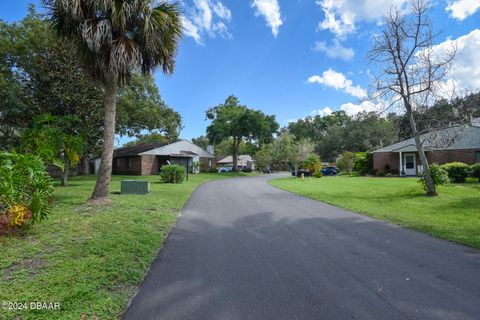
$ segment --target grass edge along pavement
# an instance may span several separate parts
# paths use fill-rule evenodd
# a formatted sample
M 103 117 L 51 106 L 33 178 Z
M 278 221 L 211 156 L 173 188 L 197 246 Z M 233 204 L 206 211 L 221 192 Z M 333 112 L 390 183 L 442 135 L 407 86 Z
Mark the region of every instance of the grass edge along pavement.
M 112 176 L 111 195 L 112 204 L 108 206 L 86 206 L 85 201 L 91 193 L 95 180 L 94 176 L 72 178 L 68 188 L 55 187 L 55 205 L 52 213 L 47 220 L 27 227 L 15 235 L 0 237 L 0 302 L 8 302 L 17 303 L 15 308 L 28 307 L 23 310 L 6 310 L 0 305 L 0 319 L 104 319 L 114 319 L 121 315 L 129 300 L 133 296 L 176 221 L 177 216 L 192 193 L 199 185 L 209 181 L 248 175 L 246 174 L 211 174 L 189 175 L 189 181 L 181 184 L 161 184 L 159 176 L 139 177 Z M 151 191 L 147 196 L 131 195 L 118 195 L 121 179 L 133 179 L 151 181 Z M 60 310 L 30 310 L 30 302 L 60 303 Z
M 472 181 L 461 184 L 449 184 L 438 187 L 439 197 L 427 197 L 422 187 L 415 178 L 384 178 L 337 176 L 336 177 L 325 177 L 318 179 L 312 178 L 303 180 L 292 178 L 273 179 L 269 182 L 272 186 L 316 200 L 320 201 L 388 222 L 429 234 L 436 237 L 448 240 L 475 248 L 480 250 L 480 183 Z

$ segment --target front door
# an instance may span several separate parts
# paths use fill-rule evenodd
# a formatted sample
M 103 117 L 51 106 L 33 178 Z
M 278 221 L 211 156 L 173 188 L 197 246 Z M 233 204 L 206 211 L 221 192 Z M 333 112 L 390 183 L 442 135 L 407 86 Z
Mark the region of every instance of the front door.
M 404 157 L 405 175 L 410 176 L 414 176 L 417 174 L 416 165 L 416 155 L 414 154 L 405 154 Z

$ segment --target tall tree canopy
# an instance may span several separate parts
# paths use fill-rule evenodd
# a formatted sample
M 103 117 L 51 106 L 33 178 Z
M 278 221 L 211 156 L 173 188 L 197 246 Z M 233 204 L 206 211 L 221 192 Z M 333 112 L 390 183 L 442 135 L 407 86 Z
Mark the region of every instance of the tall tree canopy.
M 34 127 L 34 119 L 44 114 L 49 114 L 56 117 L 75 116 L 78 120 L 75 125 L 69 127 L 71 135 L 81 133 L 85 144 L 81 154 L 84 170 L 88 172 L 89 159 L 101 152 L 103 126 L 103 100 L 104 90 L 100 83 L 88 76 L 80 63 L 70 43 L 58 37 L 49 27 L 49 22 L 30 5 L 28 15 L 19 22 L 10 24 L 0 22 L 0 77 L 0 148 L 10 150 L 19 144 L 22 131 Z M 167 106 L 161 98 L 153 77 L 136 72 L 132 74 L 132 81 L 117 91 L 118 101 L 116 134 L 134 136 L 143 135 L 145 131 L 155 132 L 167 137 L 168 140 L 177 140 L 181 123 L 180 115 Z
M 136 140 L 128 142 L 129 143 L 124 144 L 124 147 L 132 147 L 137 145 L 146 144 L 161 143 L 159 142 L 168 143 L 169 139 L 165 136 L 159 133 L 155 133 L 144 134 L 138 135 L 136 139 Z
M 135 70 L 140 69 L 144 74 L 148 74 L 157 66 L 161 67 L 164 73 L 173 73 L 175 57 L 182 32 L 181 16 L 178 4 L 165 1 L 139 0 L 135 1 L 123 0 L 107 0 L 101 1 L 79 0 L 43 0 L 49 10 L 53 27 L 59 35 L 63 36 L 71 41 L 83 65 L 90 75 L 102 83 L 105 90 L 103 138 L 103 148 L 100 167 L 95 188 L 92 194 L 92 200 L 105 199 L 108 195 L 112 169 L 113 151 L 114 144 L 117 96 L 117 90 L 118 86 L 128 81 Z
M 211 124 L 207 128 L 207 136 L 209 140 L 215 143 L 219 143 L 231 138 L 232 151 L 234 170 L 237 169 L 237 159 L 240 144 L 244 141 L 254 142 L 258 145 L 272 141 L 274 133 L 278 130 L 279 126 L 273 115 L 267 115 L 260 111 L 251 109 L 244 105 L 241 105 L 239 100 L 234 96 L 229 96 L 223 104 L 208 109 L 206 113 L 207 119 L 211 120 Z
M 139 73 L 133 73 L 129 83 L 119 89 L 117 119 L 117 133 L 123 135 L 142 137 L 142 132 L 147 131 L 160 134 L 166 137 L 168 141 L 176 141 L 179 136 L 182 120 L 180 114 L 171 108 L 164 102 L 156 85 L 154 79 L 151 75 L 143 75 Z
M 341 154 L 345 151 L 350 151 L 357 152 L 374 150 L 390 144 L 396 141 L 398 134 L 397 128 L 393 122 L 379 114 L 373 112 L 367 113 L 361 113 L 351 117 L 341 110 L 325 116 L 310 116 L 288 124 L 288 126 L 281 131 L 292 133 L 296 139 L 308 139 L 314 143 L 316 152 L 321 155 L 322 159 L 328 161 L 333 161 Z

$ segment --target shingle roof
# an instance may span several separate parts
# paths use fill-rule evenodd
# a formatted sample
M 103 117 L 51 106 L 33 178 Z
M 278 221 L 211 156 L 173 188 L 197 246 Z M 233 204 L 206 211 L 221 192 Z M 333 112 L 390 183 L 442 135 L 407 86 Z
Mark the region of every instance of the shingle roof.
M 141 153 L 161 147 L 166 145 L 169 143 L 163 142 L 157 142 L 159 143 L 146 144 L 142 144 L 130 147 L 126 147 L 118 148 L 114 150 L 114 157 L 133 156 L 139 155 Z
M 448 150 L 471 149 L 480 149 L 480 127 L 472 126 L 457 126 L 431 132 L 422 135 L 421 139 L 424 143 L 425 150 Z M 372 152 L 410 152 L 417 151 L 414 139 L 412 138 L 381 148 Z
M 241 161 L 247 162 L 248 161 L 253 161 L 252 157 L 249 155 L 238 155 L 237 159 L 239 163 Z M 233 158 L 232 156 L 228 156 L 226 157 L 221 159 L 216 162 L 220 164 L 225 163 L 233 163 Z

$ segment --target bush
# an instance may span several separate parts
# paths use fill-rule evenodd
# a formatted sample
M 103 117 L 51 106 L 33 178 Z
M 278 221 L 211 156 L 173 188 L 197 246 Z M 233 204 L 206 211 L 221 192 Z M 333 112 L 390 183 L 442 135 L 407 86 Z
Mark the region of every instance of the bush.
M 161 172 L 160 174 L 162 182 L 167 183 L 181 183 L 184 181 L 185 177 L 185 168 L 182 166 L 175 164 L 173 165 L 165 165 L 161 167 Z
M 369 152 L 359 152 L 355 154 L 354 161 L 354 171 L 361 175 L 366 175 L 373 172 L 373 154 Z
M 447 172 L 448 176 L 452 182 L 459 183 L 464 183 L 469 174 L 470 168 L 467 164 L 460 162 L 452 162 L 442 165 L 441 167 Z
M 433 182 L 435 187 L 446 184 L 449 181 L 447 172 L 446 171 L 443 167 L 436 164 L 432 164 L 431 166 L 430 164 L 430 171 Z M 426 182 L 425 175 L 426 174 L 422 173 L 419 180 L 417 181 L 423 186 L 424 190 L 428 190 Z
M 480 163 L 478 163 L 476 164 L 471 166 L 470 169 L 471 175 L 473 178 L 477 178 L 479 181 L 480 183 Z
M 314 175 L 315 178 L 319 178 L 323 177 L 323 173 L 322 175 L 321 171 L 317 171 L 319 172 L 315 172 Z
M 28 220 L 32 223 L 45 219 L 51 211 L 51 200 L 53 196 L 53 187 L 52 182 L 41 159 L 36 156 L 27 154 L 23 155 L 14 153 L 0 152 L 0 232 L 8 228 L 14 228 L 23 226 Z
M 352 174 L 354 166 L 355 154 L 352 152 L 345 151 L 337 160 L 337 165 L 340 170 L 345 171 L 350 175 Z

